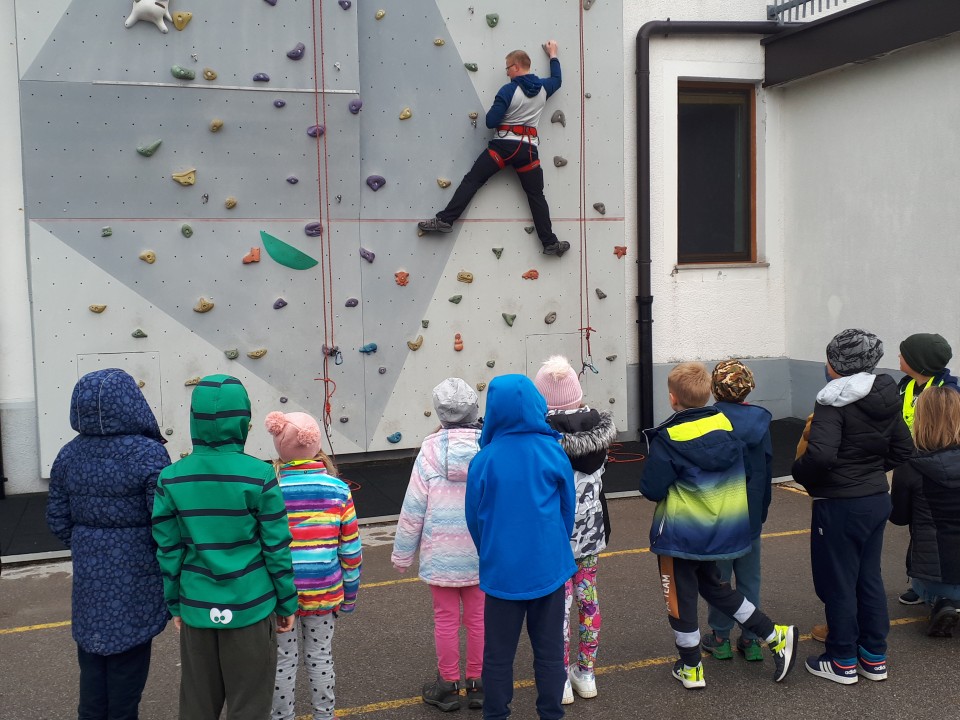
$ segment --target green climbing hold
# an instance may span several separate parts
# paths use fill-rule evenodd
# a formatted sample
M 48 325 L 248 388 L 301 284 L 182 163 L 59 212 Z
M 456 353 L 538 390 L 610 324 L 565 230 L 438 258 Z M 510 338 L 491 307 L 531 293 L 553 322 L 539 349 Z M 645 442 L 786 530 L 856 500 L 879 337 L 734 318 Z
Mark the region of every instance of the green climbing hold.
M 524 229 L 528 234 L 533 234 L 535 231 L 535 226 L 525 226 Z
M 464 63 L 464 67 L 469 71 L 473 72 L 477 72 L 478 70 L 478 64 L 476 63 Z
M 502 316 L 508 326 L 512 327 L 516 318 L 516 314 L 502 313 Z
M 130 334 L 131 336 L 138 339 L 147 337 L 147 335 L 142 329 L 138 328 Z
M 185 238 L 189 238 L 193 236 L 193 231 L 192 227 L 188 224 L 183 224 L 181 227 L 181 233 Z
M 189 68 L 185 68 L 179 65 L 173 65 L 171 68 L 171 74 L 176 78 L 182 80 L 194 80 L 196 76 L 195 72 Z
M 495 367 L 495 361 L 493 360 L 489 360 L 486 362 L 486 366 L 491 369 Z
M 283 241 L 263 231 L 259 231 L 264 247 L 271 258 L 280 264 L 293 269 L 300 270 L 308 269 L 317 265 L 318 261 Z
M 500 259 L 502 255 L 504 248 L 500 247 L 498 248 L 492 248 L 492 251 L 497 258 L 498 259 Z
M 112 228 L 109 226 L 104 226 L 101 230 L 101 237 L 108 237 L 112 236 L 113 232 Z
M 239 353 L 238 349 L 228 349 L 223 352 L 228 359 L 233 360 L 237 359 L 239 357 Z
M 499 21 L 499 15 L 495 13 L 491 13 L 486 15 L 486 21 L 489 27 L 493 28 L 497 26 Z
M 162 144 L 162 140 L 159 139 L 148 145 L 142 146 L 137 146 L 137 153 L 145 157 L 151 157 Z
M 429 320 L 423 319 L 425 320 L 421 320 L 421 325 L 424 329 L 428 328 L 429 324 Z
M 460 303 L 462 299 L 462 295 L 454 295 L 449 298 L 449 302 L 453 303 L 454 304 L 458 304 Z

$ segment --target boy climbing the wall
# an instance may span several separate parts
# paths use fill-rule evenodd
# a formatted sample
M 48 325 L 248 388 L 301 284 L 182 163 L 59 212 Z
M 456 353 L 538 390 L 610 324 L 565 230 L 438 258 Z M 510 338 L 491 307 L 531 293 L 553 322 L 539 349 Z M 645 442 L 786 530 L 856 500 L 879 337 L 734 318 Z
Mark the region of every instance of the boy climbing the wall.
M 544 178 L 538 155 L 538 125 L 547 99 L 561 87 L 561 69 L 557 54 L 558 47 L 555 40 L 550 40 L 542 46 L 550 60 L 550 77 L 542 78 L 530 72 L 532 60 L 524 50 L 513 50 L 505 57 L 505 70 L 510 82 L 501 87 L 486 117 L 486 126 L 496 132 L 469 172 L 465 175 L 448 205 L 433 218 L 417 223 L 422 232 L 451 233 L 453 223 L 461 216 L 478 190 L 494 175 L 508 164 L 514 167 L 529 204 L 537 234 L 543 246 L 543 253 L 560 257 L 570 248 L 569 242 L 559 240 L 553 232 L 548 206 L 544 193 Z

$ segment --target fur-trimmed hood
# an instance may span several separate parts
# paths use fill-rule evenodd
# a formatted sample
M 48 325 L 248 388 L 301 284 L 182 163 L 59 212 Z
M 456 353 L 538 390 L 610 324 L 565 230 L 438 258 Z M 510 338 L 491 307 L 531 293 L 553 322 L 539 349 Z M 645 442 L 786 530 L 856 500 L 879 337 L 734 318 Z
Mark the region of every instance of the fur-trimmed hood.
M 560 441 L 561 445 L 568 456 L 575 470 L 586 473 L 592 473 L 603 466 L 607 456 L 607 452 L 611 444 L 616 441 L 617 432 L 611 413 L 604 411 L 598 411 L 586 407 L 571 411 L 549 412 L 546 418 L 551 427 L 562 434 Z

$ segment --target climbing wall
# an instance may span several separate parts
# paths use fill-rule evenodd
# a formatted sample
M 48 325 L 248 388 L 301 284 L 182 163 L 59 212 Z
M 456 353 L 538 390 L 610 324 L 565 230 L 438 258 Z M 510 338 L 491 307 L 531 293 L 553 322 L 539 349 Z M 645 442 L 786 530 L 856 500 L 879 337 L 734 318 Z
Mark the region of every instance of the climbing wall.
M 436 425 L 430 390 L 442 378 L 457 374 L 482 391 L 493 377 L 504 372 L 533 373 L 547 355 L 561 351 L 583 370 L 587 402 L 614 411 L 619 424 L 626 426 L 624 258 L 622 176 L 623 148 L 620 7 L 607 3 L 535 0 L 498 6 L 433 0 L 379 0 L 377 7 L 343 0 L 223 0 L 152 2 L 53 0 L 16 3 L 26 195 L 43 469 L 72 433 L 66 420 L 70 391 L 78 376 L 98 367 L 123 366 L 138 378 L 166 433 L 173 457 L 190 449 L 188 414 L 191 384 L 198 376 L 221 371 L 241 377 L 255 402 L 250 452 L 268 457 L 273 448 L 261 423 L 269 409 L 301 410 L 329 418 L 332 447 L 339 454 L 415 447 Z M 565 80 L 541 120 L 541 156 L 556 233 L 574 247 L 562 258 L 542 256 L 520 185 L 511 170 L 491 179 L 451 234 L 419 236 L 415 224 L 442 207 L 490 136 L 482 117 L 504 78 L 504 54 L 525 47 L 538 74 L 548 74 L 548 62 L 538 43 L 556 37 Z

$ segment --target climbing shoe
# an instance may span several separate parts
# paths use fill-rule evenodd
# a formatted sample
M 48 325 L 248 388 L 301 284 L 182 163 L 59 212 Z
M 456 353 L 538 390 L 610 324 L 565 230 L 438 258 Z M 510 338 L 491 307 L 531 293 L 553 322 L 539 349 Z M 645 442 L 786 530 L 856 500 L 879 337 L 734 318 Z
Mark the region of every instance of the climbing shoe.
M 435 217 L 418 223 L 418 228 L 424 232 L 431 232 L 450 233 L 452 230 L 452 225 Z
M 736 647 L 737 651 L 742 654 L 745 660 L 753 662 L 763 660 L 763 654 L 760 642 L 758 639 L 747 640 L 742 637 L 737 642 Z
M 709 653 L 716 659 L 721 660 L 730 659 L 733 655 L 729 638 L 720 638 L 714 631 L 709 634 L 701 637 L 701 646 L 703 650 Z
M 686 666 L 682 659 L 676 661 L 672 671 L 673 677 L 680 681 L 686 689 L 695 689 L 705 687 L 702 662 L 693 667 Z
M 773 655 L 775 663 L 775 669 L 773 678 L 775 682 L 781 682 L 787 675 L 795 664 L 799 640 L 799 635 L 796 626 L 774 625 L 774 636 L 766 641 Z
M 555 241 L 551 243 L 543 246 L 543 254 L 561 257 L 566 251 L 570 249 L 570 243 L 566 241 Z
M 482 709 L 484 698 L 483 686 L 481 678 L 468 678 L 465 685 L 466 695 L 469 709 Z
M 435 706 L 444 712 L 459 710 L 460 706 L 459 681 L 446 681 L 439 676 L 432 684 L 428 684 L 423 687 L 422 698 L 425 703 Z

